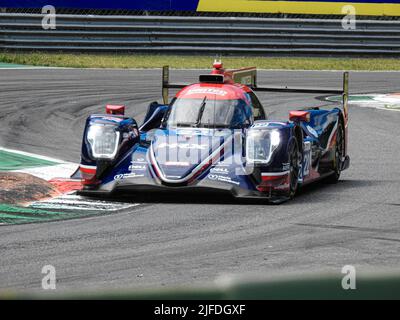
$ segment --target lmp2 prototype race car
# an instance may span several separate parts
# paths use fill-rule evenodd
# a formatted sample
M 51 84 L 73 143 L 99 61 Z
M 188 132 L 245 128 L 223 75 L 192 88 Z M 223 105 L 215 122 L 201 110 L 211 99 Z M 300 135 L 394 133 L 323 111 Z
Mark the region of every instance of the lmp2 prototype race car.
M 221 62 L 215 61 L 211 74 L 200 75 L 198 84 L 173 84 L 169 82 L 169 67 L 163 67 L 162 84 L 163 104 L 155 102 L 150 104 L 143 123 L 139 127 L 133 118 L 124 115 L 126 106 L 107 105 L 105 114 L 93 114 L 87 119 L 83 137 L 81 163 L 78 172 L 84 186 L 80 193 L 87 195 L 108 195 L 114 192 L 165 191 L 171 192 L 188 191 L 224 192 L 240 198 L 257 198 L 266 199 L 273 203 L 280 203 L 293 197 L 299 187 L 323 178 L 331 182 L 337 182 L 343 169 L 349 168 L 350 159 L 347 154 L 348 94 L 348 72 L 343 73 L 343 89 L 268 87 L 256 86 L 256 67 L 225 71 Z M 276 121 L 268 119 L 255 91 L 268 92 L 342 94 L 343 104 L 330 110 L 322 110 L 317 107 L 291 111 L 288 121 Z M 181 89 L 168 104 L 168 90 Z

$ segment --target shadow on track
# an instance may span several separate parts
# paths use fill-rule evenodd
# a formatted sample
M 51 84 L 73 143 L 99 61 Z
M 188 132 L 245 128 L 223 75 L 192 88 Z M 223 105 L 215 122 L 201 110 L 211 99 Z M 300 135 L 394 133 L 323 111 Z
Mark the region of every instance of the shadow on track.
M 255 205 L 277 205 L 271 203 L 264 199 L 245 199 L 237 198 L 227 193 L 222 192 L 220 193 L 201 191 L 195 193 L 183 192 L 125 192 L 112 195 L 106 198 L 109 201 L 124 202 L 131 202 L 147 204 L 158 204 L 162 203 L 175 204 L 216 204 L 242 205 L 246 204 Z M 323 180 L 305 186 L 299 189 L 297 194 L 294 199 L 283 203 L 280 205 L 293 205 L 308 202 L 327 202 L 337 193 L 347 189 L 369 187 L 382 184 L 385 181 L 359 180 L 341 180 L 336 184 L 328 184 Z M 99 200 L 104 199 L 104 197 L 98 197 Z

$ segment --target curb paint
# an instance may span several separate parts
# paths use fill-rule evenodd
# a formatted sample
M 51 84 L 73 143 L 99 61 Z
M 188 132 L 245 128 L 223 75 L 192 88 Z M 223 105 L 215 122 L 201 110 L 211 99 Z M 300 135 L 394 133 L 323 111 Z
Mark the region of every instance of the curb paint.
M 139 205 L 138 203 L 131 203 L 93 199 L 76 195 L 76 190 L 81 189 L 81 181 L 69 178 L 79 165 L 61 160 L 25 152 L 0 147 L 0 171 L 9 172 L 20 172 L 29 174 L 47 181 L 55 187 L 61 195 L 29 203 L 25 206 L 21 206 L 5 204 L 0 204 L 0 225 L 29 223 L 38 222 L 44 222 L 100 215 L 111 213 L 135 207 Z
M 349 95 L 349 105 L 355 105 L 361 107 L 367 107 L 379 109 L 384 110 L 396 111 L 400 111 L 400 93 L 389 93 L 385 94 L 361 94 Z M 331 96 L 323 98 L 327 101 L 334 102 L 340 102 L 343 98 L 340 96 Z

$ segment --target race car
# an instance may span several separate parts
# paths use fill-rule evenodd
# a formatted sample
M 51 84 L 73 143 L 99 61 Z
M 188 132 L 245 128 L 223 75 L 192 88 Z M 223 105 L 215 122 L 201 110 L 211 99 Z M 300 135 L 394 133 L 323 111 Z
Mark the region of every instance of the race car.
M 106 106 L 106 114 L 89 115 L 83 134 L 81 161 L 78 173 L 83 182 L 82 195 L 108 195 L 122 191 L 134 194 L 138 192 L 218 192 L 227 193 L 239 198 L 259 198 L 275 203 L 281 203 L 294 197 L 299 187 L 324 178 L 329 182 L 337 182 L 342 171 L 349 167 L 350 159 L 347 153 L 348 115 L 348 72 L 343 73 L 343 89 L 311 88 L 265 87 L 256 85 L 257 72 L 255 67 L 232 70 L 225 70 L 221 61 L 216 61 L 210 74 L 200 75 L 198 83 L 190 84 L 169 83 L 169 66 L 163 67 L 162 82 L 163 103 L 154 102 L 150 104 L 143 123 L 139 126 L 133 118 L 125 115 L 125 106 L 113 105 Z M 329 94 L 342 94 L 343 104 L 326 111 L 317 107 L 291 111 L 287 121 L 278 121 L 267 118 L 265 110 L 254 92 L 275 92 Z M 169 103 L 169 89 L 181 89 Z

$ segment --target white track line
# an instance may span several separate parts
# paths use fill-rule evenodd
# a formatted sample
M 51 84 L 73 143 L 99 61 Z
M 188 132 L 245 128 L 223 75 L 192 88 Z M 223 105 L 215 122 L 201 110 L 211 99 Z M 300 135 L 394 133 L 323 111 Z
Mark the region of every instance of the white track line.
M 52 209 L 71 210 L 80 211 L 78 210 L 91 211 L 115 211 L 122 210 L 134 207 L 139 205 L 139 203 L 127 203 L 115 202 L 100 200 L 94 200 L 75 195 L 66 195 L 47 200 L 34 202 L 29 207 L 40 209 Z
M 4 151 L 8 152 L 22 155 L 39 159 L 59 163 L 72 163 L 70 162 L 69 162 L 54 158 L 46 156 L 36 154 L 22 151 L 13 149 L 5 148 L 0 146 L 0 151 Z
M 45 180 L 50 180 L 54 178 L 69 178 L 75 171 L 78 167 L 78 164 L 73 163 L 54 158 L 27 152 L 6 148 L 0 146 L 0 151 L 3 151 L 20 155 L 38 159 L 55 163 L 54 165 L 46 166 L 41 166 L 16 170 L 12 170 L 12 172 L 18 172 L 27 173 Z
M 48 181 L 55 178 L 61 178 L 66 179 L 70 178 L 73 173 L 75 172 L 79 165 L 70 163 L 65 163 L 63 164 L 55 165 L 51 166 L 37 167 L 30 168 L 17 170 L 13 170 L 13 172 L 20 172 L 29 174 L 40 178 Z

